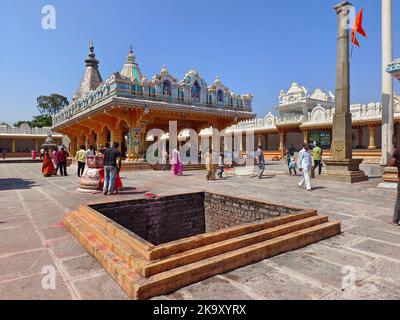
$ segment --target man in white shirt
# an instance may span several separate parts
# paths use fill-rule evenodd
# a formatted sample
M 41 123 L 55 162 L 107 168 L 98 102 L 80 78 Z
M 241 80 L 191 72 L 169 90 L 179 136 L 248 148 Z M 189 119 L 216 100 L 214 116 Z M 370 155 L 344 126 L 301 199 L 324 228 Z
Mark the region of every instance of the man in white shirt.
M 312 159 L 310 151 L 310 147 L 308 144 L 304 144 L 302 149 L 299 154 L 298 162 L 298 166 L 301 172 L 302 172 L 302 176 L 301 179 L 299 183 L 299 187 L 303 188 L 305 186 L 307 190 L 308 191 L 312 191 L 311 184 L 310 173 L 312 166 Z

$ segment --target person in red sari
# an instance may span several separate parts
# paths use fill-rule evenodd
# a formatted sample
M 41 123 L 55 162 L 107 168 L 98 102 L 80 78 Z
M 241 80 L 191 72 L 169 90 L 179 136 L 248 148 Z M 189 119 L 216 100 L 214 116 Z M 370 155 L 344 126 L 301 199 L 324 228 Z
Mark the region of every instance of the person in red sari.
M 50 156 L 48 148 L 45 148 L 43 159 L 42 172 L 45 177 L 49 177 L 55 174 L 55 169 L 52 160 L 51 156 Z

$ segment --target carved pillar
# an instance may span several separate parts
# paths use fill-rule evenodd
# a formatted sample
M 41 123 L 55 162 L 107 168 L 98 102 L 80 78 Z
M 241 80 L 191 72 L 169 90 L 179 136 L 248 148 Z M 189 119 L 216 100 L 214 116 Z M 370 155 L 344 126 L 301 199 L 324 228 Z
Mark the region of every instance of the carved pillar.
M 285 152 L 286 136 L 286 132 L 284 131 L 280 131 L 279 134 L 279 149 L 283 158 L 284 154 L 285 156 Z
M 11 151 L 12 153 L 16 153 L 16 139 L 12 139 L 12 147 Z
M 121 151 L 121 144 L 123 137 L 122 132 L 120 128 L 119 128 L 111 131 L 111 143 L 117 142 L 119 143 L 119 147 L 118 150 Z
M 85 146 L 86 138 L 82 133 L 77 139 L 77 147 L 80 148 L 81 146 Z
M 368 149 L 371 150 L 376 150 L 375 138 L 376 128 L 375 126 L 369 126 L 369 145 Z
M 70 144 L 70 155 L 71 157 L 75 157 L 76 155 L 77 148 L 78 143 L 77 138 L 76 136 L 72 136 L 70 139 L 71 143 Z
M 97 149 L 100 149 L 101 147 L 105 147 L 107 143 L 107 133 L 104 129 L 96 133 L 97 137 L 97 139 L 96 143 Z
M 87 143 L 88 141 L 88 146 L 95 146 L 96 142 L 96 137 L 94 132 L 91 132 L 88 138 Z
M 357 132 L 358 134 L 358 146 L 363 146 L 363 127 L 359 127 Z

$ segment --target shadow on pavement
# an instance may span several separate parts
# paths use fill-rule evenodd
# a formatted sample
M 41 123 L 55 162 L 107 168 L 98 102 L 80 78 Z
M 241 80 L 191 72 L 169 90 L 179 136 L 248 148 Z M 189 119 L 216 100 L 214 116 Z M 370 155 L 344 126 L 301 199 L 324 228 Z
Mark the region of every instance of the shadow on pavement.
M 12 190 L 23 189 L 29 189 L 34 186 L 38 185 L 35 185 L 35 181 L 22 179 L 18 178 L 7 178 L 5 179 L 0 179 L 0 191 Z

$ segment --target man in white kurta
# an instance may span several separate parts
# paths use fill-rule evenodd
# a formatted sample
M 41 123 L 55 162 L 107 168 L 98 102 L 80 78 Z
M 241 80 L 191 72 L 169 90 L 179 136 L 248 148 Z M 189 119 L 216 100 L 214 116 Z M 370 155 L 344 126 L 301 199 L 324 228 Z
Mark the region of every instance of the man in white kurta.
M 298 162 L 298 166 L 301 172 L 302 172 L 302 176 L 300 181 L 299 183 L 299 187 L 306 187 L 307 191 L 312 191 L 311 184 L 310 174 L 312 166 L 312 159 L 310 151 L 310 148 L 308 144 L 304 144 L 302 149 L 299 154 Z

